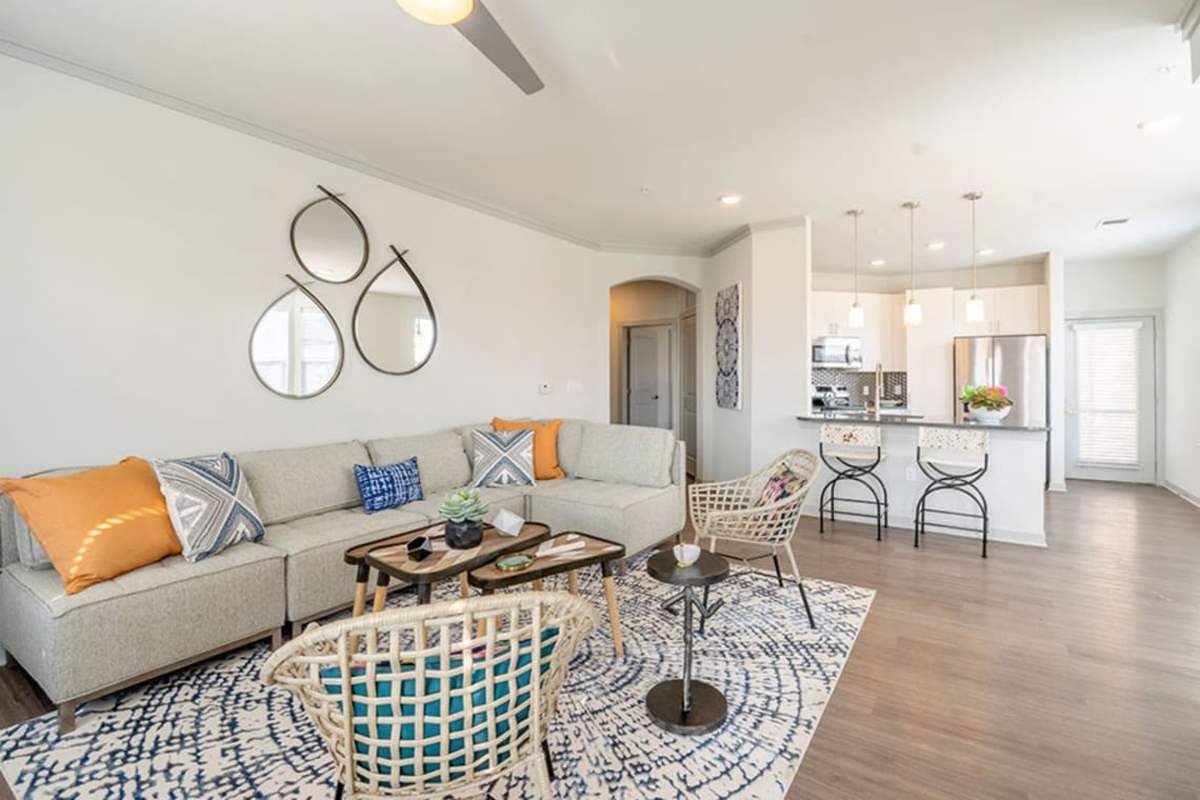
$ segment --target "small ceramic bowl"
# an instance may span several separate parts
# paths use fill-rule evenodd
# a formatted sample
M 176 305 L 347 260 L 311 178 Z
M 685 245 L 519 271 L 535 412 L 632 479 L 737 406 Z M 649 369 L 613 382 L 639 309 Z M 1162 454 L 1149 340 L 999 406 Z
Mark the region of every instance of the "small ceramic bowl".
M 677 562 L 678 567 L 683 568 L 689 567 L 697 561 L 701 553 L 701 548 L 695 544 L 678 544 L 673 547 L 673 552 Z

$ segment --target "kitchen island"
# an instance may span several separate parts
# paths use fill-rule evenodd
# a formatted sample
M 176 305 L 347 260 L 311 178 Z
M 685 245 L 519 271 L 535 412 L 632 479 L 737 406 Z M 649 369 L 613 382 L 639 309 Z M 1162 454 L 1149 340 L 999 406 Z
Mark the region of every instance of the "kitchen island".
M 962 419 L 925 419 L 901 413 L 825 412 L 815 411 L 796 415 L 801 429 L 801 447 L 819 453 L 819 432 L 822 424 L 882 426 L 883 460 L 874 471 L 885 483 L 889 492 L 891 532 L 895 536 L 901 528 L 905 536 L 912 537 L 914 505 L 929 481 L 916 465 L 917 433 L 921 426 L 982 429 L 989 431 L 989 462 L 987 472 L 977 484 L 987 497 L 990 517 L 989 541 L 1046 547 L 1044 519 L 1048 428 L 974 422 Z M 965 512 L 976 511 L 970 501 L 954 492 L 940 492 L 930 502 L 931 506 Z M 806 502 L 805 514 L 817 516 L 821 488 L 834 476 L 823 465 L 818 479 Z M 869 500 L 866 489 L 844 481 L 838 485 L 839 496 Z M 928 515 L 927 529 L 931 532 L 979 538 L 978 533 L 939 528 L 935 523 L 935 514 Z M 845 517 L 849 521 L 862 522 L 859 518 Z M 826 535 L 834 531 L 826 524 Z

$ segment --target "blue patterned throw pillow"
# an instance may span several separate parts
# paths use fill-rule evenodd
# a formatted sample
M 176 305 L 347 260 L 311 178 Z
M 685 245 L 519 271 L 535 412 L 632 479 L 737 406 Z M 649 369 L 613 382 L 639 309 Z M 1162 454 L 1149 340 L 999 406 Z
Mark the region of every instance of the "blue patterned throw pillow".
M 258 542 L 264 537 L 264 528 L 248 483 L 236 459 L 227 452 L 215 456 L 167 461 L 155 460 L 150 462 L 157 476 L 172 525 L 180 541 L 184 558 L 193 562 L 209 557 L 232 545 L 242 541 Z
M 524 485 L 534 485 L 533 448 L 534 432 L 531 428 L 511 431 L 473 430 L 474 452 L 474 471 L 472 486 L 479 488 L 493 486 Z
M 381 466 L 371 466 L 355 465 L 355 475 L 364 511 L 368 513 L 399 507 L 411 502 L 424 499 L 416 456 L 396 464 Z

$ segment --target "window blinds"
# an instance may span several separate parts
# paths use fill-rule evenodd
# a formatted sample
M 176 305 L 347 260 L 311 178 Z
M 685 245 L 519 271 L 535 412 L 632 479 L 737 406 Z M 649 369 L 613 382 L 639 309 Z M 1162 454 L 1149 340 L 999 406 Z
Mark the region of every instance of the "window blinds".
M 1078 461 L 1081 465 L 1134 467 L 1139 464 L 1138 349 L 1141 322 L 1112 322 L 1075 325 L 1077 382 L 1077 408 L 1079 428 Z

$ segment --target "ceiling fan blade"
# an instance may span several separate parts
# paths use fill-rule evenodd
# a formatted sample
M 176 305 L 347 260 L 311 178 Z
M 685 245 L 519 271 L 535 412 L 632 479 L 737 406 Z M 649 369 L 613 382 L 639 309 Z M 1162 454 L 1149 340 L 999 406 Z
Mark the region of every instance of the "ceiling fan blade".
M 545 87 L 544 84 L 530 65 L 481 1 L 475 0 L 474 9 L 466 18 L 454 26 L 482 53 L 498 68 L 529 96 Z

